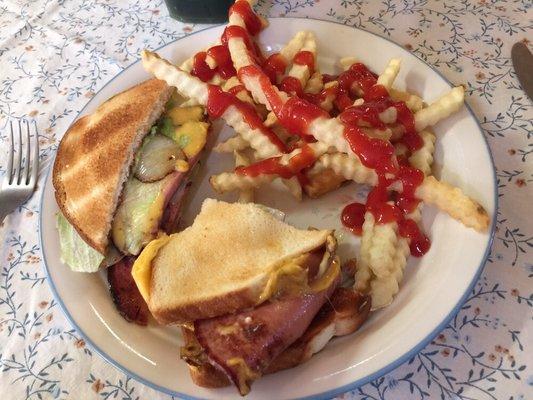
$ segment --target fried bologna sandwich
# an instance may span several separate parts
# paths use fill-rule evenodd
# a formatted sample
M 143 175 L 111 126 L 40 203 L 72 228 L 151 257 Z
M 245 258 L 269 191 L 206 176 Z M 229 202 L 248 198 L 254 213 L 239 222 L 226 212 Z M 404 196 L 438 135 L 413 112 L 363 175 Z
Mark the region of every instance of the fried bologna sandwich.
M 99 106 L 95 112 L 79 119 L 68 130 L 60 143 L 53 169 L 53 182 L 57 203 L 61 211 L 58 215 L 58 225 L 63 260 L 75 271 L 94 272 L 101 267 L 113 265 L 125 256 L 136 257 L 145 245 L 157 236 L 160 231 L 171 233 L 175 230 L 183 197 L 189 186 L 189 177 L 205 145 L 209 125 L 203 121 L 204 111 L 202 107 L 179 107 L 179 101 L 173 89 L 164 82 L 156 79 L 151 79 L 114 96 Z
M 342 275 L 336 251 L 336 241 L 331 230 L 299 230 L 277 219 L 262 207 L 254 204 L 233 204 L 207 199 L 191 227 L 170 236 L 163 236 L 151 242 L 138 257 L 132 269 L 132 275 L 153 316 L 159 323 L 181 325 L 186 343 L 181 350 L 181 356 L 189 365 L 193 380 L 201 386 L 216 387 L 234 383 L 242 395 L 249 392 L 251 383 L 263 374 L 294 366 L 305 361 L 322 348 L 332 336 L 353 332 L 365 318 L 370 306 L 365 299 L 352 291 L 340 287 Z

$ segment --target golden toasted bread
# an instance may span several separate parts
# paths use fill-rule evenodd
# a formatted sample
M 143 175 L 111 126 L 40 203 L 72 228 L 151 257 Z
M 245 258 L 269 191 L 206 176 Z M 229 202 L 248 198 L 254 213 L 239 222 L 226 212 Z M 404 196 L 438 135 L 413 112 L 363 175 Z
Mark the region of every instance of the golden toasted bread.
M 294 264 L 288 264 L 297 257 L 323 247 L 325 253 L 335 249 L 336 245 L 330 230 L 299 230 L 279 220 L 255 204 L 230 204 L 207 198 L 192 226 L 181 232 L 171 236 L 169 241 L 159 249 L 151 264 L 151 277 L 148 304 L 153 316 L 161 323 L 179 323 L 231 313 L 257 304 L 266 300 L 289 279 L 289 268 L 294 273 Z M 143 253 L 149 253 L 152 246 L 148 245 L 134 266 L 134 278 L 145 257 Z
M 79 119 L 69 128 L 60 143 L 53 169 L 53 182 L 56 200 L 63 214 L 87 243 L 101 253 L 105 255 L 111 224 L 124 183 L 127 179 L 134 155 L 144 137 L 162 113 L 173 89 L 164 82 L 156 79 L 151 79 L 129 89 L 111 98 L 99 106 L 95 112 Z

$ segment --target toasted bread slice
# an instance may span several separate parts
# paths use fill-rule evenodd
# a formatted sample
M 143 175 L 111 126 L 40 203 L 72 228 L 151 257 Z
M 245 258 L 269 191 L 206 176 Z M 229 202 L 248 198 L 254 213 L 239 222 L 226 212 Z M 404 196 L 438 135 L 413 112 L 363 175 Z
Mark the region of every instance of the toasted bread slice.
M 154 317 L 161 323 L 179 323 L 218 316 L 253 306 L 268 299 L 278 286 L 287 280 L 287 262 L 320 247 L 324 246 L 333 233 L 329 230 L 300 230 L 280 221 L 255 204 L 230 204 L 207 198 L 203 204 L 201 212 L 196 218 L 193 225 L 182 232 L 172 235 L 169 241 L 161 247 L 153 260 L 148 305 Z
M 127 178 L 134 156 L 144 137 L 162 113 L 173 89 L 164 82 L 156 79 L 150 79 L 111 98 L 99 106 L 94 113 L 81 118 L 72 125 L 61 140 L 53 168 L 53 182 L 56 200 L 63 214 L 87 243 L 101 253 L 105 254 L 112 220 L 119 200 L 123 185 Z

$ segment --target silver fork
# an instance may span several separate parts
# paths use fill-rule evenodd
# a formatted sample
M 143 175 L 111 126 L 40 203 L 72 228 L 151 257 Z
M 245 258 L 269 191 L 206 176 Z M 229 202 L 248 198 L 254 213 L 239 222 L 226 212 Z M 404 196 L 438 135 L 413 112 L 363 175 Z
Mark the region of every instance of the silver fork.
M 30 125 L 27 120 L 22 123 L 19 119 L 18 123 L 13 124 L 10 120 L 10 145 L 6 173 L 0 186 L 0 222 L 2 222 L 7 215 L 12 212 L 19 206 L 25 203 L 31 196 L 35 189 L 37 180 L 39 163 L 39 147 L 37 127 L 34 121 L 33 125 L 33 135 L 30 135 Z M 15 151 L 14 130 L 18 131 L 18 143 L 16 155 Z M 23 130 L 25 130 L 25 150 L 23 154 Z

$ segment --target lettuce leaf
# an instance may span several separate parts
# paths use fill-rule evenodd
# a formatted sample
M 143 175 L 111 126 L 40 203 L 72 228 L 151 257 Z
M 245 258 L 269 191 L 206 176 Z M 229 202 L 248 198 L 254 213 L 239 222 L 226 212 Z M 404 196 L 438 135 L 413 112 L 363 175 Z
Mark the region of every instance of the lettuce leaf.
M 123 191 L 122 200 L 117 209 L 112 225 L 112 235 L 113 241 L 118 250 L 124 253 L 134 255 L 139 254 L 142 248 L 151 240 L 155 238 L 163 212 L 164 198 L 160 197 L 164 188 L 172 177 L 172 174 L 158 181 L 149 183 L 144 183 L 133 177 L 128 180 Z
M 59 211 L 57 214 L 57 226 L 59 234 L 61 253 L 61 261 L 68 265 L 73 271 L 80 272 L 97 272 L 105 257 L 86 243 L 74 228 Z

